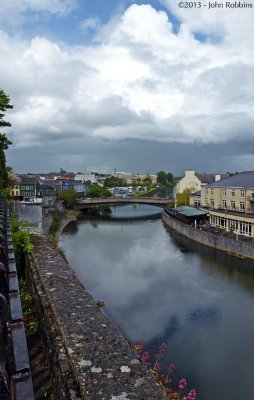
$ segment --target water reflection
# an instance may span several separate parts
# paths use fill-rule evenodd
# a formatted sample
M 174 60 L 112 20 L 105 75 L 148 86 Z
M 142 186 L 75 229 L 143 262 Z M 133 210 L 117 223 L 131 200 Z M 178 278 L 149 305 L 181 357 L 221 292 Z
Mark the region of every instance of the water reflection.
M 206 400 L 225 399 L 236 400 L 241 399 L 252 400 L 254 387 L 253 348 L 254 322 L 254 280 L 252 263 L 246 263 L 196 245 L 167 230 L 160 220 L 136 221 L 131 224 L 120 222 L 111 223 L 97 219 L 92 226 L 91 221 L 82 220 L 77 223 L 79 229 L 74 233 L 69 230 L 62 236 L 61 244 L 65 249 L 68 259 L 79 277 L 95 298 L 104 300 L 106 304 L 105 312 L 109 315 L 113 322 L 121 324 L 123 333 L 132 341 L 143 337 L 150 351 L 156 352 L 163 341 L 167 343 L 169 348 L 164 364 L 175 362 L 176 366 L 175 378 L 181 375 L 186 377 L 199 392 L 199 399 Z

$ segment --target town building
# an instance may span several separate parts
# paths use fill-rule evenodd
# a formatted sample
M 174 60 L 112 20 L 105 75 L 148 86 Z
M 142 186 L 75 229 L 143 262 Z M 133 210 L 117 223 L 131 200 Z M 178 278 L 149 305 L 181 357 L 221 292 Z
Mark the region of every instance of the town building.
M 176 183 L 175 193 L 183 193 L 185 189 L 189 189 L 195 192 L 200 191 L 202 187 L 206 185 L 220 180 L 225 178 L 229 176 L 228 174 L 218 174 L 198 173 L 193 170 L 187 170 L 186 169 L 185 174 L 182 178 L 178 180 L 177 185 Z
M 95 174 L 93 173 L 79 173 L 74 176 L 74 180 L 77 181 L 87 182 L 90 181 L 92 185 L 93 184 L 97 183 L 97 179 Z
M 225 179 L 211 183 L 201 188 L 201 207 L 209 210 L 209 217 L 210 225 L 220 228 L 242 235 L 254 237 L 254 171 L 246 171 L 234 175 Z
M 123 172 L 115 172 L 111 175 L 113 176 L 122 179 L 123 181 L 126 185 L 130 185 L 134 183 L 147 183 L 148 179 L 150 181 L 151 185 L 156 185 L 157 183 L 157 175 L 151 175 L 147 174 L 147 175 L 134 174 Z
M 9 188 L 11 198 L 14 199 L 20 199 L 20 182 L 18 179 L 12 183 Z
M 36 197 L 37 193 L 38 184 L 38 180 L 37 178 L 29 177 L 23 177 L 20 184 L 20 196 L 24 201 L 29 200 Z
M 200 207 L 201 203 L 201 191 L 196 191 L 198 192 L 194 192 L 190 194 L 189 200 L 189 204 L 191 207 L 195 207 L 196 208 Z

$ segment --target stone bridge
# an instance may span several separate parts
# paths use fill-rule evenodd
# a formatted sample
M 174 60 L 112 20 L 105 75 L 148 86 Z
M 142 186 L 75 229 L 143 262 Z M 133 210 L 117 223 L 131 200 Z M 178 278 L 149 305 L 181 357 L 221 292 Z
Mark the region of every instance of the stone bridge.
M 160 207 L 165 207 L 168 203 L 172 201 L 172 198 L 147 197 L 139 196 L 141 197 L 129 197 L 125 198 L 121 197 L 99 198 L 90 198 L 78 199 L 76 202 L 75 208 L 79 210 L 81 210 L 95 205 L 106 204 L 112 205 L 119 204 L 128 204 L 132 203 L 137 204 L 146 204 L 155 206 Z

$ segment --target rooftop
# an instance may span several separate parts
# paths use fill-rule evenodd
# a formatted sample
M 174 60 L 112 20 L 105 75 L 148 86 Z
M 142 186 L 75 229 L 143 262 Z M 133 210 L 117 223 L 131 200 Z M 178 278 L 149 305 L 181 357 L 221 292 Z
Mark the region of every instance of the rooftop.
M 208 185 L 210 187 L 219 187 L 223 188 L 223 187 L 248 188 L 254 188 L 254 171 L 245 171 L 219 181 L 217 181 Z
M 209 212 L 192 207 L 186 206 L 181 206 L 179 207 L 170 209 L 176 212 L 185 216 L 194 216 L 205 215 Z
M 201 173 L 197 173 L 195 174 L 200 181 L 201 183 L 205 183 L 208 184 L 212 183 L 216 181 L 216 177 L 219 177 L 219 179 L 224 179 L 228 177 L 228 174 L 222 173 L 224 174 L 217 174 Z

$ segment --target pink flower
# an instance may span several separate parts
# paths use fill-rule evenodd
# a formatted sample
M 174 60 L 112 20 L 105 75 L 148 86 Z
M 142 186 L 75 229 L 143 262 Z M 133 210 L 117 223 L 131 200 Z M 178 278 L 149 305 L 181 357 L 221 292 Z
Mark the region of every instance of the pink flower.
M 160 347 L 160 350 L 164 352 L 164 350 L 165 352 L 167 347 L 166 343 L 162 343 Z
M 187 383 L 186 379 L 185 378 L 181 378 L 179 382 L 179 389 L 182 390 L 186 387 Z
M 186 400 L 196 400 L 196 395 L 197 397 L 195 389 L 192 389 L 188 394 L 186 398 Z
M 144 352 L 142 355 L 142 359 L 143 361 L 147 361 L 150 357 L 150 354 L 148 352 Z
M 172 373 L 175 367 L 175 366 L 173 363 L 169 365 L 168 370 L 168 374 Z
M 154 364 L 153 370 L 156 372 L 160 372 L 160 364 L 157 360 Z

